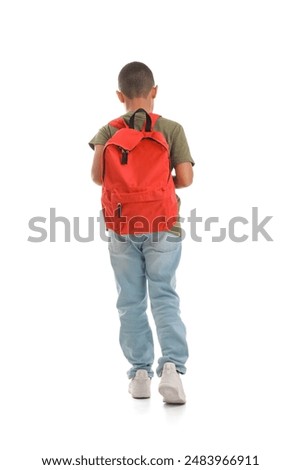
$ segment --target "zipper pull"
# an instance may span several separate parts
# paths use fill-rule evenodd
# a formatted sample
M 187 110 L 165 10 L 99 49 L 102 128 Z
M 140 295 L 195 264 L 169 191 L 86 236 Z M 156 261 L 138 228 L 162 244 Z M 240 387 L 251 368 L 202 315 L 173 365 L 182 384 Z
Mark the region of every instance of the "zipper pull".
M 128 150 L 121 148 L 121 164 L 124 165 L 128 163 Z
M 123 204 L 119 203 L 117 205 L 117 217 L 120 218 L 121 218 L 121 215 L 122 205 Z

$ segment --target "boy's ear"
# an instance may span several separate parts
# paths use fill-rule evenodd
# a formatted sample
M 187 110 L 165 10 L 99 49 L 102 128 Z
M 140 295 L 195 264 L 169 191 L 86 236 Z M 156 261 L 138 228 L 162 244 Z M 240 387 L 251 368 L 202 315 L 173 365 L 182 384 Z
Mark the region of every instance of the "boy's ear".
M 123 93 L 121 91 L 117 90 L 116 93 L 118 97 L 118 98 L 122 104 L 123 103 L 125 102 L 125 97 Z
M 156 97 L 158 89 L 158 85 L 154 86 L 151 90 L 151 98 L 155 99 L 154 98 Z

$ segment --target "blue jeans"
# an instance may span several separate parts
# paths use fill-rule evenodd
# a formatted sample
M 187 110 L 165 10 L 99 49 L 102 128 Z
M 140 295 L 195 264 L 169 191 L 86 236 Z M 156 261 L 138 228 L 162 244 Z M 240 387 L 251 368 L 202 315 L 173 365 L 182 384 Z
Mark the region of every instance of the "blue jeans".
M 178 372 L 182 373 L 186 372 L 185 364 L 188 358 L 188 349 L 186 339 L 186 329 L 181 319 L 179 304 L 179 297 L 176 292 L 175 273 L 181 257 L 181 238 L 168 232 L 159 232 L 136 236 L 132 235 L 121 236 L 111 231 L 109 246 L 110 257 L 116 280 L 118 294 L 117 307 L 120 319 L 120 345 L 125 356 L 132 366 L 128 373 L 128 377 L 132 378 L 138 369 L 145 369 L 151 378 L 153 374 L 152 367 L 154 360 L 154 347 L 153 338 L 146 311 L 149 297 L 151 309 L 162 354 L 156 372 L 161 377 L 164 362 L 173 362 Z

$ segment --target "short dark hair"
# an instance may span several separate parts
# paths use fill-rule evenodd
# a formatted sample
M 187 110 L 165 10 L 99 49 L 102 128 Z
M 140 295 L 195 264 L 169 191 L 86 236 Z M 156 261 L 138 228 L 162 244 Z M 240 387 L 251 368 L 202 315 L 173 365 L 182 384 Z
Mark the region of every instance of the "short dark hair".
M 127 97 L 131 99 L 139 97 L 146 97 L 152 88 L 155 84 L 153 74 L 149 67 L 143 63 L 135 61 L 127 64 L 121 70 L 118 77 L 118 82 L 119 90 Z

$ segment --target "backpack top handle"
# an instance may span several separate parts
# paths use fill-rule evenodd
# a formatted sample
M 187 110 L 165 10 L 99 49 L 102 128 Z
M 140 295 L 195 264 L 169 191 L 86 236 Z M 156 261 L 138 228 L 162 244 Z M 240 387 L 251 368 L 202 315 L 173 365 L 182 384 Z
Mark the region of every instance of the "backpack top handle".
M 144 112 L 146 117 L 145 131 L 148 132 L 150 132 L 151 131 L 152 123 L 150 115 L 142 108 L 139 108 L 134 112 L 130 118 L 129 122 L 129 126 L 131 129 L 135 129 L 134 124 L 135 117 L 136 113 L 140 112 Z

